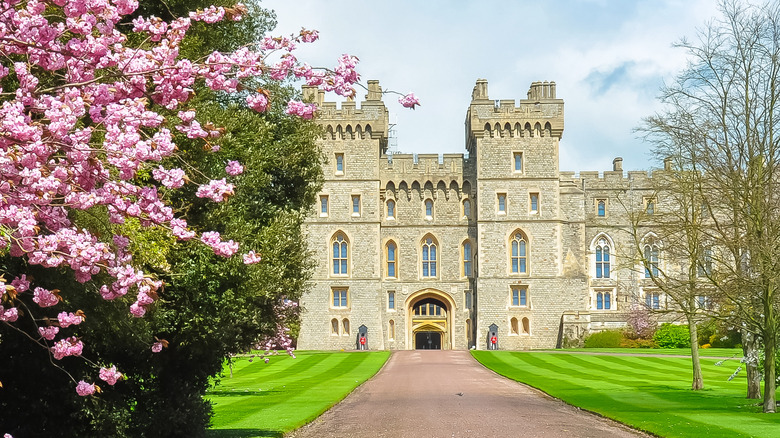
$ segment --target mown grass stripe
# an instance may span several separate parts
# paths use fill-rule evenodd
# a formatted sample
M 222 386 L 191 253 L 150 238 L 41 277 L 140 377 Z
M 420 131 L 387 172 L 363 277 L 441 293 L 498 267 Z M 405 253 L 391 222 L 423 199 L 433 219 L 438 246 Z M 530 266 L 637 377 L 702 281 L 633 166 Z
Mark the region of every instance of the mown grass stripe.
M 772 437 L 780 435 L 780 416 L 759 413 L 755 402 L 744 399 L 745 381 L 723 383 L 733 370 L 730 366 L 716 367 L 713 361 L 703 361 L 704 383 L 713 382 L 703 391 L 690 391 L 691 367 L 690 358 L 612 356 L 526 352 L 490 352 L 478 351 L 473 353 L 474 357 L 486 366 L 503 375 L 535 387 L 570 403 L 664 437 Z
M 220 385 L 209 393 L 208 399 L 214 403 L 214 423 L 209 437 L 245 437 L 259 435 L 265 436 L 280 435 L 302 425 L 316 417 L 350 393 L 354 388 L 375 374 L 389 357 L 389 352 L 352 353 L 338 352 L 301 352 L 296 359 L 279 357 L 266 364 L 256 361 L 250 365 L 245 357 L 234 363 L 234 379 L 225 378 Z

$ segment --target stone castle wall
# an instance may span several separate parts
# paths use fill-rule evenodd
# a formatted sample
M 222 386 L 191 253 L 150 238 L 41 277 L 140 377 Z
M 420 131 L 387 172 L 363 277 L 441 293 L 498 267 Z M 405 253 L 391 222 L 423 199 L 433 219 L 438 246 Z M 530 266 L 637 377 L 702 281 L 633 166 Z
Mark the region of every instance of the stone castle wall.
M 413 349 L 414 331 L 422 319 L 412 314 L 411 306 L 431 297 L 446 305 L 447 316 L 439 322 L 447 348 L 487 348 L 488 326 L 498 325 L 501 349 L 553 348 L 567 338 L 581 338 L 586 332 L 624 325 L 629 305 L 639 302 L 649 285 L 636 261 L 629 212 L 644 208 L 648 199 L 664 203 L 652 190 L 651 176 L 644 172 L 623 172 L 619 159 L 611 172 L 560 172 L 558 150 L 564 127 L 563 100 L 556 98 L 555 83 L 533 82 L 525 100 L 490 100 L 486 80 L 478 80 L 466 116 L 466 148 L 470 154 L 406 154 L 386 155 L 388 118 L 378 81 L 369 81 L 367 97 L 358 108 L 355 102 L 323 103 L 323 94 L 307 87 L 304 97 L 319 104 L 318 120 L 326 131 L 320 143 L 325 160 L 323 189 L 304 226 L 308 245 L 319 262 L 312 279 L 312 289 L 301 299 L 304 308 L 299 349 L 355 349 L 358 326 L 367 326 L 369 349 Z M 602 236 L 610 243 L 611 277 L 595 278 L 594 244 Z M 528 249 L 525 272 L 512 272 L 511 241 L 518 232 L 524 237 Z M 348 271 L 334 273 L 333 242 L 340 237 L 349 244 Z M 437 247 L 437 276 L 423 276 L 423 246 L 429 238 Z M 333 305 L 334 290 L 348 292 L 348 305 Z M 597 294 L 610 293 L 610 309 L 597 309 Z M 526 290 L 525 304 L 512 303 L 512 288 Z M 395 275 L 388 275 L 388 248 L 395 246 Z M 463 253 L 470 245 L 471 272 L 466 272 Z M 598 202 L 605 202 L 605 216 L 599 216 Z M 323 211 L 322 199 L 327 198 L 327 211 Z

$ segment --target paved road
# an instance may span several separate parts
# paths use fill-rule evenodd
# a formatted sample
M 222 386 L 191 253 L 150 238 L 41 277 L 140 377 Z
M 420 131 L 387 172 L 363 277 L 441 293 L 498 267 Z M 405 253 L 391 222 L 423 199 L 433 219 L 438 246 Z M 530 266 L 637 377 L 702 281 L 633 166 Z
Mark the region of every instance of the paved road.
M 556 438 L 593 437 L 648 437 L 611 421 L 583 411 L 551 398 L 538 391 L 502 377 L 483 367 L 466 351 L 399 351 L 394 353 L 381 371 L 340 403 L 310 424 L 292 434 L 293 438 L 390 437 L 410 438 L 423 437 L 506 437 L 510 436 Z

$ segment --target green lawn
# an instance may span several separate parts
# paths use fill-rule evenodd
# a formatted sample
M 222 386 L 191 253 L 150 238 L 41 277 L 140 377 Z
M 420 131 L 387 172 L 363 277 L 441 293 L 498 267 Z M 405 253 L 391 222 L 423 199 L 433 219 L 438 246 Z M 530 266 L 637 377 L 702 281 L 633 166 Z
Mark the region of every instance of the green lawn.
M 758 401 L 745 399 L 746 381 L 743 370 L 732 382 L 726 380 L 739 364 L 737 360 L 727 361 L 723 366 L 715 366 L 717 359 L 711 358 L 702 359 L 705 390 L 695 392 L 690 390 L 691 363 L 689 359 L 668 357 L 645 357 L 546 353 L 542 352 L 472 351 L 473 356 L 484 365 L 500 374 L 532 386 L 569 403 L 664 437 L 748 438 L 780 436 L 780 414 L 762 414 Z
M 308 423 L 345 397 L 355 388 L 374 375 L 388 359 L 390 352 L 296 352 L 296 359 L 283 355 L 272 357 L 268 364 L 256 359 L 251 364 L 247 358 L 236 359 L 233 368 L 233 378 L 229 378 L 229 370 L 225 368 L 225 374 L 220 383 L 209 391 L 207 398 L 214 404 L 214 415 L 209 436 L 215 438 L 275 437 Z
M 632 348 L 572 348 L 563 350 L 544 350 L 547 351 L 582 352 L 595 353 L 609 353 L 632 354 L 652 354 L 679 355 L 690 356 L 690 348 L 671 348 L 667 349 L 661 348 L 650 349 Z M 710 357 L 741 358 L 743 353 L 741 348 L 715 348 L 701 349 L 700 347 L 699 352 L 700 357 Z

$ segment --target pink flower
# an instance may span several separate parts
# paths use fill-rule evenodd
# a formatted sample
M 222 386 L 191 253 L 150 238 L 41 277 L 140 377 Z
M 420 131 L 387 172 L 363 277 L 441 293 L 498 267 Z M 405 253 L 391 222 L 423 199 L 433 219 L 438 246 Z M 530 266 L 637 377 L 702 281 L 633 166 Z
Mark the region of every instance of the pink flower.
M 71 325 L 79 325 L 84 320 L 83 316 L 75 314 L 71 312 L 70 313 L 66 312 L 60 312 L 57 317 L 60 324 L 60 327 L 65 328 Z
M 253 264 L 259 263 L 261 261 L 261 257 L 254 252 L 255 251 L 251 251 L 248 253 L 243 255 L 243 258 L 244 264 L 248 265 Z
M 53 340 L 58 333 L 59 331 L 59 327 L 53 326 L 50 326 L 46 327 L 38 327 L 39 334 L 45 339 L 48 340 Z
M 53 306 L 59 303 L 58 297 L 50 291 L 40 287 L 35 287 L 33 301 L 43 308 Z
M 187 240 L 191 239 L 196 236 L 195 232 L 191 231 L 187 229 L 187 223 L 185 220 L 176 218 L 171 220 L 170 223 L 172 234 L 181 240 Z
M 95 386 L 82 380 L 77 384 L 76 391 L 79 396 L 86 396 L 91 395 L 95 393 Z
M 51 350 L 55 359 L 60 360 L 65 357 L 70 356 L 79 356 L 82 354 L 83 344 L 77 337 L 70 337 L 56 342 L 50 350 Z
M 235 176 L 243 173 L 244 169 L 244 168 L 238 161 L 230 160 L 232 161 L 228 161 L 228 163 L 225 169 L 228 174 L 232 176 Z
M 137 302 L 134 302 L 130 307 L 130 312 L 134 317 L 139 318 L 144 316 L 146 312 L 146 309 Z
M 398 99 L 399 103 L 406 108 L 415 109 L 415 107 L 420 105 L 419 101 L 413 92 L 403 96 Z
M 234 186 L 226 182 L 226 179 L 223 178 L 219 180 L 211 180 L 208 184 L 199 186 L 195 196 L 202 198 L 209 198 L 216 202 L 220 202 L 225 200 L 234 194 Z
M 262 113 L 267 111 L 269 105 L 269 101 L 266 95 L 262 93 L 251 95 L 246 98 L 248 106 L 258 112 Z
M 212 248 L 215 254 L 225 257 L 229 257 L 236 253 L 240 245 L 232 240 L 225 242 L 221 241 L 219 232 L 204 232 L 201 236 L 201 241 L 205 244 Z
M 316 104 L 308 104 L 298 101 L 289 101 L 287 107 L 285 111 L 287 114 L 300 116 L 305 119 L 312 119 L 317 108 Z
M 117 381 L 123 378 L 123 374 L 117 371 L 116 366 L 112 366 L 111 368 L 104 367 L 100 369 L 99 374 L 100 379 L 106 382 L 110 385 L 114 385 Z
M 151 349 L 153 353 L 158 353 L 162 351 L 163 347 L 163 343 L 158 341 L 158 342 L 153 343 Z
M 153 170 L 152 174 L 154 178 L 162 183 L 166 188 L 174 189 L 182 187 L 185 183 L 186 176 L 185 171 L 179 168 L 166 169 L 160 166 L 158 168 Z
M 18 309 L 15 307 L 11 307 L 7 309 L 0 305 L 0 321 L 11 322 L 15 322 L 18 318 Z

